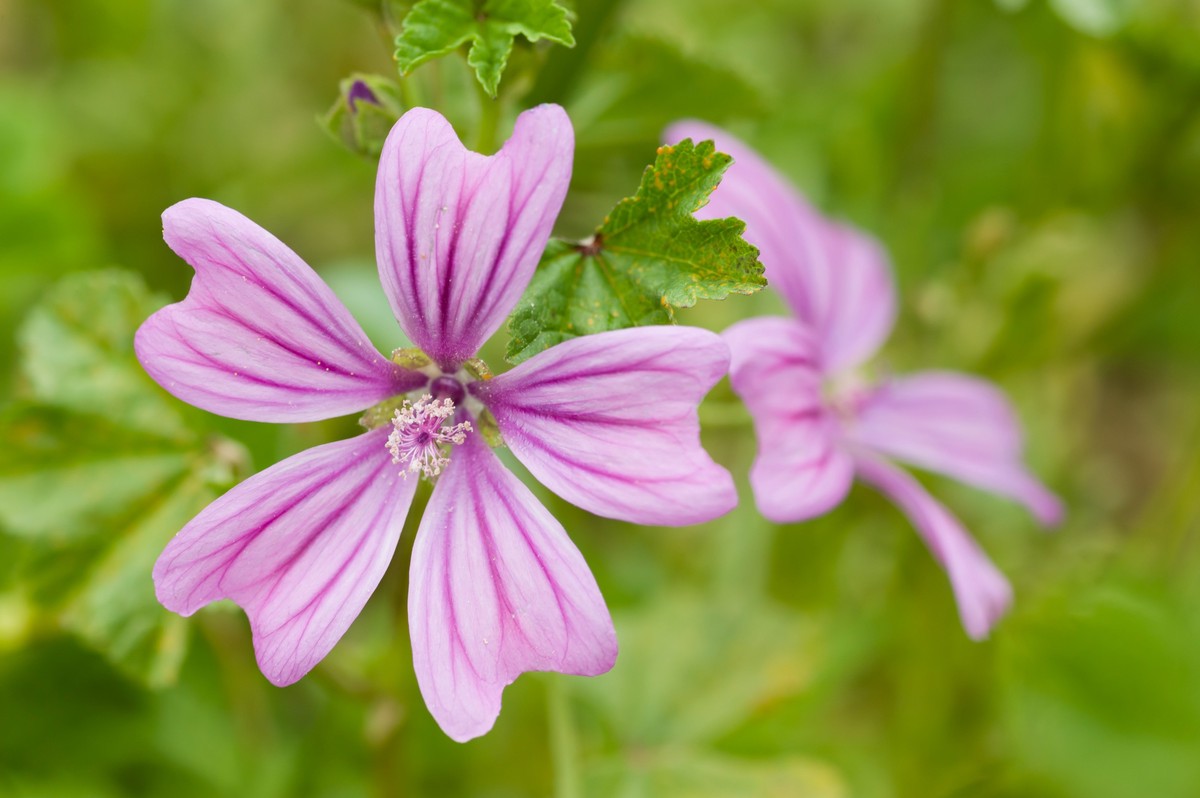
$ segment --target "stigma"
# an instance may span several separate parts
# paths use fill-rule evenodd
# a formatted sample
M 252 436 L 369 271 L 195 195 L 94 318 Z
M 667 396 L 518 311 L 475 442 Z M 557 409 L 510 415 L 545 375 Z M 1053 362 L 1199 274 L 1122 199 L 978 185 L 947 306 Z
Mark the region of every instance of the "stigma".
M 452 418 L 456 410 L 454 401 L 449 398 L 435 400 L 428 393 L 414 402 L 407 400 L 395 412 L 391 422 L 393 427 L 386 444 L 393 462 L 402 466 L 401 475 L 406 478 L 412 472 L 428 478 L 436 477 L 448 464 L 450 446 L 465 443 L 466 435 L 474 429 L 469 421 L 447 425 L 447 420 Z

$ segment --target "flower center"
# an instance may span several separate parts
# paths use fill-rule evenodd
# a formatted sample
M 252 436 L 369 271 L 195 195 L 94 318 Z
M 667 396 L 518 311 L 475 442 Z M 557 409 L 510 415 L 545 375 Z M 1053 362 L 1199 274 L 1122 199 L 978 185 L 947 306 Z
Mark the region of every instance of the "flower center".
M 856 371 L 835 376 L 826 380 L 823 387 L 824 400 L 827 407 L 844 422 L 853 421 L 870 395 L 872 386 L 865 376 Z
M 473 427 L 469 421 L 449 425 L 445 422 L 455 414 L 455 402 L 450 398 L 435 399 L 428 393 L 415 402 L 407 400 L 396 410 L 391 421 L 393 428 L 387 440 L 387 447 L 394 463 L 402 465 L 401 475 L 406 478 L 410 472 L 417 472 L 428 478 L 436 477 L 449 464 L 449 446 L 462 444 Z M 443 378 L 439 378 L 431 388 L 435 387 Z M 462 397 L 461 385 L 458 393 Z M 448 378 L 457 385 L 458 381 Z

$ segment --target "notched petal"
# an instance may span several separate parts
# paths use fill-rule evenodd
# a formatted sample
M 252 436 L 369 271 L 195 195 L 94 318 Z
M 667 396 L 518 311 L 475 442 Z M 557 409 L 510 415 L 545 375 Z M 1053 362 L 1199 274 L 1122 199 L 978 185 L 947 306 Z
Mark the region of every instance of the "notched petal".
M 197 271 L 186 299 L 157 311 L 138 329 L 134 349 L 145 370 L 170 393 L 195 406 L 225 416 L 253 421 L 293 422 L 320 420 L 359 411 L 392 395 L 415 388 L 424 378 L 401 369 L 377 352 L 350 313 L 312 269 L 275 237 L 237 212 L 209 200 L 189 198 L 164 212 L 164 236 L 169 246 Z
M 730 371 L 731 383 L 753 417 L 759 450 L 749 477 L 760 513 L 778 523 L 801 521 L 827 512 L 844 499 L 853 480 L 853 461 L 840 444 L 840 424 L 826 405 L 822 392 L 823 377 L 819 365 L 819 343 L 811 330 L 801 323 L 785 318 L 758 318 L 734 324 L 723 334 L 733 356 Z
M 611 618 L 591 572 L 562 527 L 476 434 L 470 436 L 454 456 L 435 488 L 415 541 L 410 574 L 409 618 L 416 675 L 426 704 L 445 733 L 460 743 L 488 732 L 499 713 L 503 689 L 523 672 L 539 670 L 592 676 L 608 671 L 616 661 L 617 645 Z
M 242 607 L 249 616 L 259 667 L 271 683 L 281 686 L 297 681 L 322 659 L 345 633 L 379 583 L 394 552 L 417 482 L 403 480 L 385 451 L 387 432 L 379 429 L 351 439 L 318 446 L 287 459 L 241 483 L 203 511 L 171 540 L 154 567 L 155 590 L 162 605 L 185 616 L 211 602 L 227 597 Z
M 474 355 L 482 343 L 500 326 L 523 292 L 544 249 L 569 185 L 574 147 L 573 131 L 565 112 L 556 105 L 542 105 L 520 114 L 512 136 L 500 151 L 489 157 L 466 150 L 445 118 L 430 109 L 412 109 L 399 120 L 385 142 L 376 187 L 376 247 L 381 280 L 399 322 L 409 338 L 448 371 Z

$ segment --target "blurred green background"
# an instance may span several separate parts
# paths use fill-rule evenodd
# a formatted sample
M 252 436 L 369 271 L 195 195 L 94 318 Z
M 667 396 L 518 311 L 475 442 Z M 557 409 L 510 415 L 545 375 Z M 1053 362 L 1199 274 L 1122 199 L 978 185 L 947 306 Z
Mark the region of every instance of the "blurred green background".
M 710 118 L 751 141 L 825 209 L 879 234 L 895 258 L 903 311 L 882 360 L 884 369 L 954 368 L 988 375 L 1013 397 L 1029 430 L 1030 462 L 1068 504 L 1068 523 L 1045 535 L 1016 506 L 935 477 L 927 480 L 1013 580 L 1017 604 L 987 643 L 971 644 L 960 629 L 947 581 L 900 513 L 869 490 L 856 488 L 845 505 L 817 522 L 778 528 L 757 518 L 744 477 L 755 450 L 750 426 L 725 382 L 703 406 L 707 446 L 738 475 L 743 504 L 733 515 L 696 529 L 647 529 L 593 518 L 539 491 L 586 555 L 616 617 L 623 651 L 613 672 L 593 680 L 529 674 L 508 689 L 496 729 L 466 746 L 445 739 L 423 707 L 412 673 L 404 607 L 416 507 L 385 582 L 339 647 L 302 683 L 276 690 L 257 673 L 244 616 L 216 606 L 184 622 L 155 604 L 148 571 L 164 542 L 233 481 L 303 448 L 353 432 L 353 419 L 287 427 L 230 422 L 181 405 L 147 380 L 132 360 L 131 331 L 157 306 L 185 295 L 192 271 L 162 244 L 159 213 L 183 197 L 207 196 L 239 209 L 284 240 L 329 280 L 385 352 L 402 343 L 375 281 L 372 228 L 373 164 L 342 149 L 315 124 L 352 71 L 394 76 L 388 34 L 404 2 L 285 0 L 0 0 L 0 352 L 6 396 L 0 457 L 0 796 L 548 796 L 756 796 L 1193 798 L 1200 794 L 1200 124 L 1200 4 L 1194 0 L 576 0 L 576 49 L 519 52 L 509 75 L 524 103 L 555 100 L 569 108 L 578 134 L 577 168 L 559 234 L 582 236 L 635 186 L 665 124 L 683 115 Z M 475 94 L 453 58 L 420 68 L 411 86 L 467 126 Z M 682 320 L 717 330 L 746 315 L 781 310 L 778 298 L 762 295 L 700 306 Z

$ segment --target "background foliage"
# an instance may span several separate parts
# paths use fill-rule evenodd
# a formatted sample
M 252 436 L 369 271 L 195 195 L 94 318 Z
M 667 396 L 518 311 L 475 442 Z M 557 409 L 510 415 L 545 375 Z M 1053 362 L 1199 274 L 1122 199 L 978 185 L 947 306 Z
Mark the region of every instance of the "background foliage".
M 151 309 L 184 296 L 191 271 L 162 244 L 158 214 L 177 199 L 204 195 L 238 208 L 286 241 L 331 282 L 383 350 L 403 344 L 376 285 L 372 251 L 372 163 L 343 151 L 314 125 L 351 72 L 395 76 L 392 36 L 406 3 L 335 0 L 0 1 L 0 351 L 6 395 L 0 468 L 0 794 L 19 796 L 788 796 L 1102 798 L 1200 795 L 1200 156 L 1200 7 L 1192 0 L 580 0 L 573 4 L 575 48 L 532 47 L 519 38 L 500 89 L 525 102 L 558 101 L 569 109 L 579 138 L 575 178 L 558 234 L 583 238 L 637 185 L 665 124 L 681 116 L 705 116 L 752 141 L 826 209 L 878 233 L 893 254 L 902 295 L 902 316 L 883 365 L 899 372 L 937 365 L 985 374 L 1010 392 L 1029 428 L 1032 463 L 1069 504 L 1067 525 L 1045 536 L 1014 506 L 940 479 L 929 480 L 1013 579 L 1018 603 L 987 643 L 971 644 L 960 630 L 946 581 L 899 513 L 866 488 L 825 519 L 777 528 L 756 517 L 744 479 L 739 510 L 704 527 L 659 531 L 599 520 L 542 494 L 589 559 L 616 617 L 623 650 L 614 672 L 593 680 L 528 675 L 509 688 L 496 730 L 464 747 L 445 739 L 423 708 L 412 674 L 404 614 L 410 528 L 383 586 L 333 655 L 300 684 L 278 691 L 257 674 L 244 617 L 218 606 L 184 622 L 154 604 L 148 569 L 165 540 L 202 505 L 253 470 L 352 429 L 352 420 L 283 427 L 220 420 L 168 398 L 136 368 L 129 336 Z M 466 130 L 474 129 L 477 87 L 466 63 L 451 57 L 416 68 L 403 101 L 433 102 Z M 741 476 L 754 455 L 748 420 L 724 383 L 702 408 L 711 452 Z M 779 300 L 767 293 L 678 310 L 680 320 L 718 330 L 749 313 L 779 311 Z M 505 341 L 485 355 L 499 366 Z

